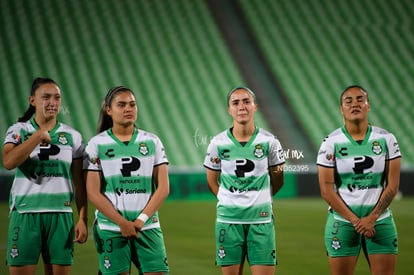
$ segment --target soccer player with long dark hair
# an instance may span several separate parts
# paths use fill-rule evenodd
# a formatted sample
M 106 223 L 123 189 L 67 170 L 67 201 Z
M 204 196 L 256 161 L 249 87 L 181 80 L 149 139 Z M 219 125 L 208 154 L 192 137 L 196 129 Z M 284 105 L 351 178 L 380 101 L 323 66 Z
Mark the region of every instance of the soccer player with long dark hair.
M 118 86 L 109 90 L 102 105 L 98 128 L 99 133 L 90 140 L 86 147 L 88 161 L 85 166 L 88 197 L 97 210 L 94 226 L 94 235 L 99 261 L 99 269 L 101 274 L 130 274 L 131 261 L 137 266 L 140 274 L 164 274 L 168 272 L 168 267 L 164 242 L 158 215 L 158 210 L 169 194 L 168 163 L 163 144 L 155 134 L 139 129 L 135 126 L 138 112 L 137 104 L 134 94 L 131 89 L 123 86 Z
M 10 220 L 8 234 L 8 243 L 6 261 L 11 275 L 34 275 L 40 254 L 44 263 L 44 274 L 65 275 L 69 274 L 73 259 L 74 242 L 84 243 L 87 238 L 87 200 L 82 168 L 84 153 L 84 147 L 80 133 L 67 125 L 58 121 L 57 117 L 61 104 L 61 92 L 59 86 L 51 78 L 39 78 L 34 79 L 29 99 L 29 107 L 23 116 L 19 118 L 18 122 L 10 127 L 7 132 L 2 153 L 3 164 L 6 169 L 16 169 L 15 176 L 10 195 Z M 72 202 L 75 197 L 80 220 L 74 225 L 73 217 Z
M 328 217 L 325 229 L 325 244 L 329 258 L 331 274 L 338 275 L 349 275 L 353 274 L 361 248 L 366 255 L 370 266 L 371 274 L 394 274 L 398 249 L 397 232 L 392 213 L 389 207 L 399 188 L 401 155 L 396 138 L 389 132 L 381 128 L 371 125 L 368 120 L 370 105 L 368 94 L 361 86 L 353 85 L 345 89 L 340 96 L 340 108 L 345 124 L 328 135 L 322 142 L 317 159 L 319 182 L 321 196 L 329 205 Z

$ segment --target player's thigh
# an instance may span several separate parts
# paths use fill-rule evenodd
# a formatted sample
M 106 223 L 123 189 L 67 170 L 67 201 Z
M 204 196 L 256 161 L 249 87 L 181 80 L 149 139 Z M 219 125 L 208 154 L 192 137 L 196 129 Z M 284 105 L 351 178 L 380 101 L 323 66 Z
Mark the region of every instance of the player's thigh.
M 276 265 L 276 243 L 274 223 L 264 223 L 262 224 L 252 224 L 248 226 L 247 243 L 247 258 L 251 266 L 253 265 L 272 266 Z
M 164 273 L 169 271 L 166 250 L 162 230 L 159 228 L 154 228 L 139 232 L 139 236 L 138 240 L 134 241 L 134 247 L 135 251 L 133 251 L 134 258 L 136 257 L 138 264 L 138 269 L 143 273 Z
M 395 274 L 396 263 L 397 259 L 397 255 L 395 254 L 370 254 L 368 256 L 370 264 L 371 273 L 374 274 L 378 274 L 385 275 L 390 274 Z
M 99 263 L 99 269 L 102 274 L 112 275 L 121 274 L 129 271 L 131 266 L 131 246 L 130 241 L 123 237 L 120 232 L 116 232 L 104 230 L 100 230 L 98 225 L 95 223 L 93 227 L 94 238 L 95 244 L 97 250 Z
M 392 216 L 384 219 L 376 222 L 375 227 L 375 234 L 373 238 L 366 240 L 367 252 L 369 254 L 398 254 L 398 235 L 396 227 Z
M 70 275 L 71 267 L 70 265 L 55 265 L 45 264 L 44 267 L 44 275 L 57 275 L 55 274 L 64 275 Z
M 358 258 L 358 256 L 348 256 L 344 257 L 331 257 L 329 258 L 329 262 L 331 273 L 331 275 L 354 275 L 354 271 Z
M 36 265 L 40 255 L 42 243 L 41 232 L 41 222 L 39 213 L 25 213 L 21 214 L 16 211 L 12 211 L 10 215 L 8 231 L 8 239 L 6 257 L 7 266 L 15 266 Z
M 43 228 L 43 243 L 42 256 L 45 264 L 58 265 L 73 265 L 74 235 L 73 213 L 58 213 L 41 213 Z
M 220 266 L 224 266 L 237 265 L 243 262 L 246 254 L 246 242 L 245 225 L 241 224 L 232 224 L 216 222 L 215 228 L 216 248 L 216 264 Z
M 221 266 L 221 271 L 222 275 L 238 275 L 243 273 L 243 264 L 234 264 L 236 265 L 231 265 Z
M 23 266 L 9 266 L 9 274 L 12 275 L 34 275 L 36 272 L 37 265 L 25 265 Z
M 376 232 L 373 238 L 367 239 L 366 243 L 366 247 L 369 259 L 371 266 L 372 274 L 394 274 L 395 270 L 396 263 L 398 251 L 398 235 L 396 227 L 392 216 L 387 218 L 376 222 L 375 227 Z
M 275 273 L 275 269 L 276 269 L 274 265 L 273 266 L 259 265 L 254 265 L 250 267 L 252 268 L 251 269 L 252 275 L 274 275 Z
M 324 236 L 326 249 L 329 256 L 334 257 L 355 256 L 359 255 L 361 248 L 361 237 L 355 230 L 351 223 L 339 220 L 334 217 L 333 213 L 329 212 L 325 228 Z

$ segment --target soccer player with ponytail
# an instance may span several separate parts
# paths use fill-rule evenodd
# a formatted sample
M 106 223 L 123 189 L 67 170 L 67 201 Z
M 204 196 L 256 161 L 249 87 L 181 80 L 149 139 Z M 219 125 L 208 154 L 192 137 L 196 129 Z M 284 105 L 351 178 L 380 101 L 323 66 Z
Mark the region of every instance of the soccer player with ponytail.
M 69 274 L 73 259 L 74 242 L 83 243 L 87 240 L 87 200 L 82 168 L 84 153 L 84 147 L 80 133 L 67 125 L 58 121 L 57 117 L 61 103 L 61 91 L 56 82 L 49 78 L 36 78 L 33 82 L 29 100 L 29 107 L 23 116 L 19 118 L 17 123 L 11 126 L 7 131 L 2 154 L 4 167 L 9 170 L 15 169 L 15 176 L 10 195 L 10 220 L 8 234 L 8 243 L 6 261 L 11 275 L 34 275 L 39 256 L 42 255 L 44 266 L 44 274 L 52 274 L 65 275 Z M 72 209 L 72 202 L 75 198 L 79 216 L 79 221 L 74 225 Z
M 155 134 L 139 129 L 135 125 L 137 118 L 138 110 L 135 96 L 131 89 L 123 86 L 118 86 L 109 90 L 102 105 L 98 126 L 98 134 L 91 139 L 86 146 L 87 158 L 85 165 L 88 197 L 97 210 L 94 226 L 94 238 L 98 254 L 100 274 L 126 275 L 130 274 L 131 262 L 135 264 L 141 274 L 161 275 L 169 272 L 164 241 L 157 212 L 169 194 L 168 163 L 163 144 Z

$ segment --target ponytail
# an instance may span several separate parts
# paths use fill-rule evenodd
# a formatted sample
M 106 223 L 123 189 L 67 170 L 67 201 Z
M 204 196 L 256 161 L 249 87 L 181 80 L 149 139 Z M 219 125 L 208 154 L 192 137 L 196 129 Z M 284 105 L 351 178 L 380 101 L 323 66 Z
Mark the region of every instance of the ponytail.
M 23 115 L 24 116 L 22 116 L 18 118 L 18 122 L 23 122 L 27 121 L 32 117 L 35 112 L 35 107 L 31 105 L 30 105 Z
M 107 114 L 106 110 L 107 106 L 105 102 L 105 100 L 101 105 L 99 117 L 98 121 L 97 132 L 98 133 L 105 131 L 109 129 L 113 126 L 113 122 L 111 117 Z

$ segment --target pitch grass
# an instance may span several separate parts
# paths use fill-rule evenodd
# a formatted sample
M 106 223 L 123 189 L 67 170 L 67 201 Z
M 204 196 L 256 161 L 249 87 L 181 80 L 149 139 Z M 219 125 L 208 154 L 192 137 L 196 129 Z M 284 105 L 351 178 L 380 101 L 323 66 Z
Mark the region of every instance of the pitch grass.
M 329 274 L 328 263 L 323 244 L 323 230 L 326 214 L 326 205 L 320 198 L 302 198 L 300 199 L 275 199 L 274 210 L 276 216 L 277 248 L 278 265 L 275 274 L 287 275 L 318 274 Z M 167 201 L 159 211 L 165 238 L 171 275 L 205 275 L 220 274 L 219 268 L 214 265 L 215 252 L 213 235 L 214 229 L 215 201 Z M 393 202 L 392 207 L 399 232 L 399 244 L 400 254 L 398 258 L 396 274 L 414 274 L 414 266 L 412 262 L 414 255 L 414 239 L 412 235 L 414 231 L 414 198 L 405 198 Z M 72 275 L 84 275 L 97 274 L 97 257 L 91 233 L 88 242 L 82 245 L 76 244 L 75 249 L 75 262 L 72 269 Z M 6 235 L 8 220 L 6 203 L 0 203 L 0 274 L 8 274 L 4 261 L 6 250 Z M 369 270 L 364 257 L 361 256 L 358 263 L 355 274 L 369 274 Z M 36 274 L 43 274 L 43 267 L 39 264 Z M 251 274 L 246 263 L 244 275 Z M 131 274 L 138 274 L 134 267 Z M 92 222 L 93 209 L 90 214 Z

